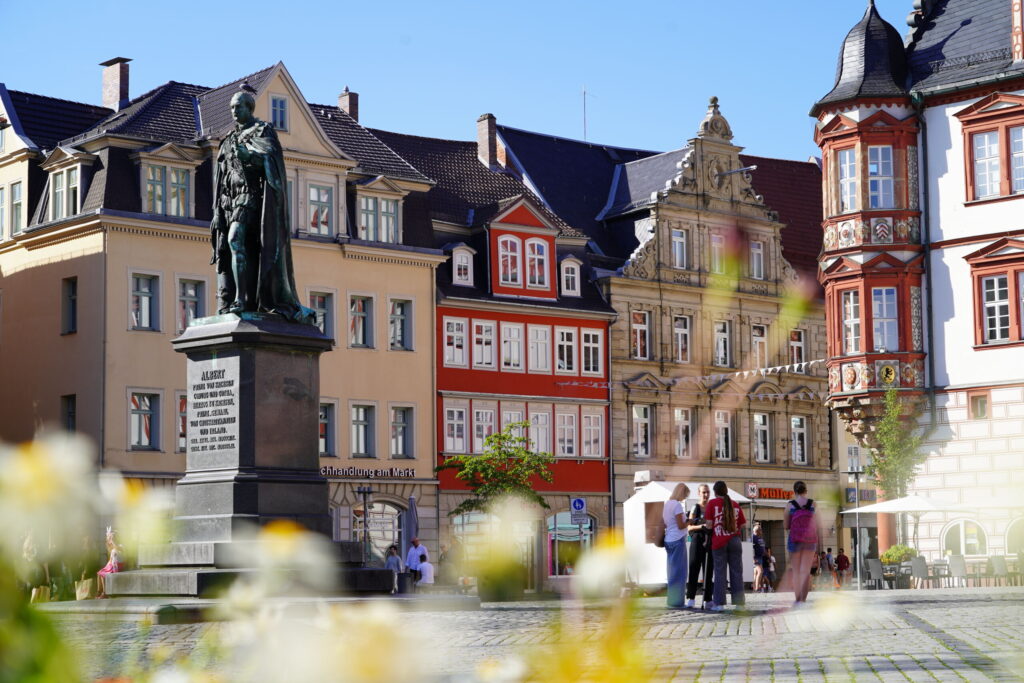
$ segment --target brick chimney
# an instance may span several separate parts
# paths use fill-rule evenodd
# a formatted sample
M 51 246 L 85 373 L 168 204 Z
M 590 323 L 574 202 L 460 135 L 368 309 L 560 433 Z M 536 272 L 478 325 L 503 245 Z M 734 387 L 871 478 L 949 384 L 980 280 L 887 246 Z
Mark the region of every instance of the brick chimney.
M 480 116 L 477 121 L 477 146 L 478 158 L 483 164 L 489 168 L 493 168 L 497 163 L 497 148 L 496 119 L 493 114 L 487 113 Z
M 355 92 L 351 92 L 347 85 L 338 98 L 338 107 L 347 113 L 358 122 L 359 118 L 359 95 Z
M 126 105 L 129 99 L 129 66 L 130 58 L 117 57 L 99 64 L 104 67 L 102 85 L 102 106 L 118 111 Z

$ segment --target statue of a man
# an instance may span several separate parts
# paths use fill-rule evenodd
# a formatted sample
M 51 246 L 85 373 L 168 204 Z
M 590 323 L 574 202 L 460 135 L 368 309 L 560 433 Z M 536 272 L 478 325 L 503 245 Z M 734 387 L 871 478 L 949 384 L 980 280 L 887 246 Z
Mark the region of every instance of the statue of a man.
M 301 323 L 315 323 L 315 312 L 301 305 L 297 297 L 292 264 L 286 176 L 282 149 L 274 128 L 269 124 L 254 117 L 255 100 L 252 93 L 243 89 L 232 97 L 230 105 L 236 127 L 221 141 L 217 157 L 214 182 L 214 213 L 210 228 L 214 254 L 211 262 L 216 264 L 220 313 L 262 312 L 278 314 L 291 321 Z

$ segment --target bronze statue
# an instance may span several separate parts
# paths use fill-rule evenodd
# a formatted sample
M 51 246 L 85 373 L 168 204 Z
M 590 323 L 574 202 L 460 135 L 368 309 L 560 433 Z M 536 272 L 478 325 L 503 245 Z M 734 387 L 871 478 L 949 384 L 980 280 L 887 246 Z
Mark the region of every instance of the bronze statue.
M 275 313 L 294 323 L 315 323 L 315 312 L 301 305 L 297 297 L 291 256 L 287 185 L 282 149 L 273 126 L 254 117 L 255 100 L 252 92 L 244 87 L 233 96 L 230 104 L 235 127 L 221 142 L 217 156 L 214 181 L 215 193 L 211 235 L 218 282 L 219 313 Z

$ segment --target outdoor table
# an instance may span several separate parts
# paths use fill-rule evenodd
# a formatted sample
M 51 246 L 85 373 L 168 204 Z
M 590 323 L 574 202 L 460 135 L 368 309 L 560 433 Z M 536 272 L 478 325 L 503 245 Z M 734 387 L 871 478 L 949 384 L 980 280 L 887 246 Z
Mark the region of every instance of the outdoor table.
M 886 581 L 890 582 L 893 588 L 909 588 L 912 569 L 909 563 L 884 565 L 883 568 Z
M 949 568 L 948 562 L 944 561 L 937 561 L 930 565 L 929 568 L 931 577 L 941 581 L 943 586 L 951 586 L 951 574 Z

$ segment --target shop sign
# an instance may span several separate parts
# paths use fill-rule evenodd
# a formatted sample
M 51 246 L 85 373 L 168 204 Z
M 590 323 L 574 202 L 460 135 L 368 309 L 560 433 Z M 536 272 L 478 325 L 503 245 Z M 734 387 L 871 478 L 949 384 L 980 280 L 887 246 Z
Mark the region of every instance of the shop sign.
M 876 491 L 873 489 L 861 489 L 859 495 L 860 502 L 872 502 L 876 500 Z M 856 488 L 852 487 L 848 487 L 844 490 L 846 491 L 846 502 L 852 504 L 857 503 L 857 495 Z
M 334 479 L 354 478 L 361 479 L 390 478 L 415 478 L 416 473 L 414 468 L 404 468 L 400 467 L 382 468 L 340 467 L 324 466 L 320 468 L 321 476 Z
M 761 487 L 756 484 L 747 483 L 748 491 L 750 486 L 755 487 L 755 496 L 747 495 L 747 497 L 754 498 L 782 500 L 787 500 L 793 497 L 792 491 L 784 488 L 770 487 Z

